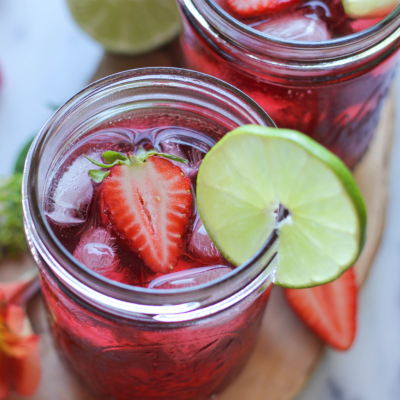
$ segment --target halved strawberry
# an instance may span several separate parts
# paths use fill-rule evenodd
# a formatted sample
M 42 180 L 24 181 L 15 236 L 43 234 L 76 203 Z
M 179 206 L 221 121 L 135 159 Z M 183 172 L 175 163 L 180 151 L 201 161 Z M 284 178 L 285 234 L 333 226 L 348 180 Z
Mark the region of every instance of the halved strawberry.
M 273 13 L 285 10 L 289 8 L 293 5 L 300 2 L 298 0 L 226 0 L 227 3 L 231 10 L 240 15 L 244 17 L 253 17 L 266 14 Z
M 110 222 L 106 213 L 106 208 L 104 202 L 103 195 L 101 189 L 98 195 L 100 218 L 102 223 L 105 228 L 109 227 L 110 223 Z
M 357 295 L 357 289 L 353 267 L 336 280 L 328 284 L 307 289 L 285 289 L 285 294 L 288 301 L 298 316 L 323 340 L 337 350 L 346 350 L 350 348 L 354 340 L 356 331 Z
M 183 236 L 186 230 L 191 212 L 192 197 L 190 179 L 184 175 L 181 169 L 165 158 L 169 158 L 175 161 L 186 161 L 173 155 L 157 153 L 153 151 L 147 152 L 142 149 L 137 155 L 130 153 L 127 157 L 115 152 L 105 152 L 102 157 L 111 164 L 101 164 L 90 160 L 103 168 L 112 168 L 107 172 L 95 170 L 90 172 L 93 179 L 103 182 L 101 195 L 104 209 L 112 227 L 124 240 L 132 250 L 136 252 L 153 271 L 165 273 L 171 271 L 177 264 L 182 251 Z

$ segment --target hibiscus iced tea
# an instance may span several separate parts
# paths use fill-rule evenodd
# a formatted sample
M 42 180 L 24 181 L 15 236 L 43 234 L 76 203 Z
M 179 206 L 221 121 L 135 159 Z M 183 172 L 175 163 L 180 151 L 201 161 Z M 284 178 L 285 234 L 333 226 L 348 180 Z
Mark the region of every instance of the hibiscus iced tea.
M 195 130 L 174 126 L 138 129 L 129 119 L 121 120 L 104 129 L 93 132 L 85 143 L 74 149 L 57 171 L 47 193 L 46 216 L 50 227 L 67 250 L 80 262 L 92 270 L 110 279 L 130 285 L 154 288 L 179 288 L 195 285 L 197 280 L 206 283 L 208 274 L 216 278 L 229 272 L 233 268 L 221 255 L 207 234 L 196 208 L 195 195 L 197 172 L 203 157 L 214 144 L 216 139 Z M 141 152 L 152 151 L 171 156 L 172 160 L 156 155 L 147 159 L 142 168 L 146 170 L 146 162 L 152 175 L 146 176 L 142 186 L 137 183 L 132 191 L 126 178 L 123 190 L 115 185 L 109 189 L 111 193 L 107 194 L 106 186 L 109 181 L 95 182 L 89 175 L 90 170 L 102 171 L 101 167 L 92 163 L 88 158 L 103 163 L 102 153 L 113 151 L 124 156 L 137 155 Z M 122 224 L 138 224 L 132 235 Z M 110 196 L 122 203 L 124 210 L 116 209 Z M 148 237 L 152 232 L 157 242 L 154 247 Z M 131 244 L 140 235 L 146 236 L 142 241 Z M 133 211 L 129 210 L 127 198 L 132 201 Z M 165 250 L 154 249 L 156 245 L 164 246 Z M 132 170 L 134 181 L 139 171 Z M 136 211 L 144 217 L 134 215 Z M 168 180 L 174 181 L 170 186 Z M 183 161 L 173 161 L 179 158 Z
M 352 169 L 368 148 L 379 119 L 380 112 L 389 90 L 397 61 L 398 37 L 400 21 L 399 7 L 383 19 L 382 13 L 376 18 L 356 18 L 345 13 L 341 0 L 295 0 L 291 1 L 245 0 L 179 0 L 184 23 L 182 45 L 185 62 L 189 68 L 210 74 L 232 84 L 246 93 L 267 111 L 278 127 L 295 129 L 307 134 L 338 155 Z M 271 4 L 270 8 L 250 9 L 252 3 Z
M 61 108 L 43 129 L 30 152 L 24 184 L 26 225 L 31 248 L 40 269 L 42 286 L 53 336 L 60 355 L 88 389 L 98 397 L 109 399 L 207 399 L 224 388 L 237 375 L 247 359 L 254 343 L 273 280 L 276 238 L 273 232 L 269 241 L 251 261 L 236 269 L 223 258 L 208 236 L 196 209 L 196 175 L 204 155 L 228 130 L 246 123 L 274 125 L 268 116 L 244 94 L 219 81 L 200 74 L 174 69 L 147 69 L 120 74 L 94 84 Z

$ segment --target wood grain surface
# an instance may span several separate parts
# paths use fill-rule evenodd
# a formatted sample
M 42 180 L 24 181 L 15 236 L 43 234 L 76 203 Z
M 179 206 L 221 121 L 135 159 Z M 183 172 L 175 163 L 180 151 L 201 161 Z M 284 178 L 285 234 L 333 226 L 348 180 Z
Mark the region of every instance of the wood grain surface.
M 218 400 L 290 400 L 300 391 L 312 372 L 317 366 L 325 347 L 321 341 L 301 323 L 286 304 L 280 288 L 274 287 L 255 349 L 247 365 L 238 378 L 225 392 L 218 396 Z M 387 185 L 389 160 L 394 127 L 394 117 L 393 98 L 389 99 L 383 111 L 379 126 L 369 151 L 355 171 L 355 176 L 365 197 L 369 214 L 368 238 L 364 252 L 355 266 L 359 285 L 364 281 L 379 245 L 384 225 L 388 192 Z M 79 385 L 65 368 L 57 356 L 46 321 L 45 311 L 41 296 L 37 295 L 29 304 L 28 312 L 32 319 L 35 331 L 41 335 L 41 347 L 43 366 L 43 379 L 38 391 L 31 400 L 93 400 Z M 129 57 L 105 55 L 93 79 L 94 80 L 122 70 L 150 66 L 177 66 L 179 61 L 179 47 L 176 41 L 153 53 L 138 57 Z M 0 281 L 10 281 L 34 265 L 31 258 L 27 256 L 20 260 L 0 264 Z M 22 400 L 19 396 L 14 395 L 11 400 Z

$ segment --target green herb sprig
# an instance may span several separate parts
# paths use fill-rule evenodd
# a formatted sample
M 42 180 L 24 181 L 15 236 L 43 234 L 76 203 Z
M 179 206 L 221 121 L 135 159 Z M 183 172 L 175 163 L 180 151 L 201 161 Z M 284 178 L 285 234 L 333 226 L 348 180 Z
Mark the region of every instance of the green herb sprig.
M 14 258 L 27 251 L 27 246 L 24 231 L 23 221 L 22 200 L 21 187 L 22 189 L 22 174 L 26 157 L 33 139 L 30 139 L 25 145 L 21 151 L 17 159 L 14 170 L 14 174 L 8 177 L 0 179 L 0 260 L 7 258 Z

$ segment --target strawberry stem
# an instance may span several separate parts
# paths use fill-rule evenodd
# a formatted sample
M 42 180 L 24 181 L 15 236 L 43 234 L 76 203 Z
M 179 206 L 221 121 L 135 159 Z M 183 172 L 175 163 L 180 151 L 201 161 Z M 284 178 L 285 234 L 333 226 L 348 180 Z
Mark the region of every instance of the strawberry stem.
M 136 155 L 132 153 L 128 153 L 128 157 L 120 153 L 112 151 L 103 152 L 102 156 L 107 164 L 101 163 L 95 160 L 84 155 L 85 158 L 95 165 L 101 168 L 109 169 L 117 165 L 123 165 L 132 166 L 139 163 L 144 163 L 149 158 L 153 156 L 157 156 L 165 158 L 173 161 L 187 164 L 188 160 L 182 158 L 171 154 L 161 153 L 158 152 L 154 149 L 147 151 L 142 147 L 139 147 L 138 151 Z M 89 174 L 93 181 L 100 183 L 109 176 L 110 171 L 89 170 Z

